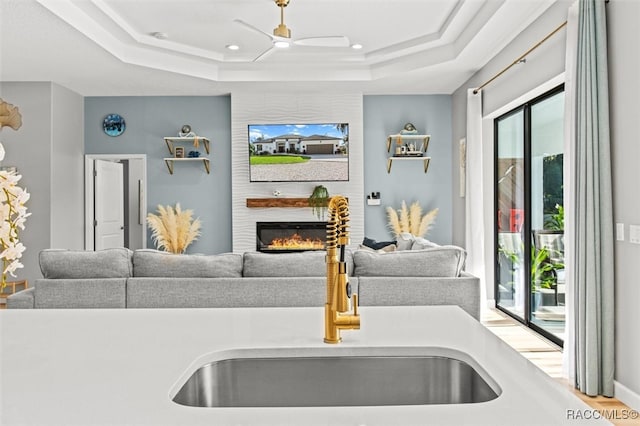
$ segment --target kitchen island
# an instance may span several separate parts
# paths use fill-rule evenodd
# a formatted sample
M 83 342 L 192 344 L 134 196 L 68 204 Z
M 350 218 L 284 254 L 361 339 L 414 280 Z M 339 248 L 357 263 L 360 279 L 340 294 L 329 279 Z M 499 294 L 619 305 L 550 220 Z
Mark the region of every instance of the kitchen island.
M 458 307 L 440 306 L 436 307 L 362 307 L 362 329 L 342 332 L 343 342 L 335 346 L 323 343 L 323 308 L 166 309 L 20 310 L 0 310 L 0 424 L 5 425 L 267 425 L 542 425 L 581 424 L 580 420 L 569 420 L 569 411 L 590 410 L 587 405 L 507 345 Z M 186 379 L 206 360 L 219 358 L 219 354 L 251 349 L 255 352 L 277 350 L 293 357 L 298 352 L 325 356 L 352 351 L 366 352 L 368 347 L 374 351 L 384 348 L 400 352 L 405 348 L 410 351 L 435 349 L 462 352 L 480 366 L 500 395 L 491 401 L 469 404 L 353 407 L 217 408 L 198 408 L 175 404 L 172 399 Z M 590 419 L 583 424 L 609 424 L 605 421 Z

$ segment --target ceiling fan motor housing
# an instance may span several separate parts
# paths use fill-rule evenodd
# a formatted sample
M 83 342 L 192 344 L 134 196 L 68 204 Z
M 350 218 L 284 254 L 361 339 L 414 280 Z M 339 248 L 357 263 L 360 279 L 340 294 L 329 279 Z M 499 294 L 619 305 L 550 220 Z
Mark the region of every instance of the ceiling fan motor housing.
M 291 38 L 291 32 L 285 24 L 281 24 L 273 30 L 273 34 L 276 36 L 286 38 Z

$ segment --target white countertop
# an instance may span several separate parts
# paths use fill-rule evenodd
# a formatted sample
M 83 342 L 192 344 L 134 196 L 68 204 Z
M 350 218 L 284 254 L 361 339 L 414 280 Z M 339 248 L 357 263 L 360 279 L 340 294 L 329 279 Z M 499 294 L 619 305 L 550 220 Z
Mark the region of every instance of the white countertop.
M 568 420 L 568 410 L 591 410 L 586 404 L 548 376 L 457 307 L 362 307 L 361 312 L 362 329 L 342 332 L 343 342 L 337 345 L 323 344 L 323 308 L 100 310 L 0 310 L 0 425 L 7 425 L 263 425 L 543 425 L 582 424 L 580 420 Z M 219 357 L 219 352 L 251 348 L 286 348 L 294 355 L 297 347 L 328 354 L 352 350 L 360 352 L 370 347 L 450 348 L 470 355 L 492 378 L 502 391 L 499 397 L 489 402 L 472 404 L 375 407 L 301 408 L 197 408 L 178 405 L 170 399 L 189 375 L 205 360 Z M 594 425 L 609 423 L 591 419 L 583 423 Z

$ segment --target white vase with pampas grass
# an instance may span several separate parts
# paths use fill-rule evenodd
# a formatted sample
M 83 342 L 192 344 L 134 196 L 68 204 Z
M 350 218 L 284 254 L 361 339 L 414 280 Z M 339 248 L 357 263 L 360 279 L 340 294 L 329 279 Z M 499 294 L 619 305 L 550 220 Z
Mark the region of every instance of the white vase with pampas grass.
M 155 243 L 158 250 L 162 250 L 173 253 L 180 254 L 184 253 L 187 247 L 200 236 L 201 223 L 199 219 L 193 219 L 193 210 L 182 210 L 179 203 L 175 207 L 158 205 L 158 214 L 148 213 L 147 220 L 148 225 L 152 231 L 152 238 Z
M 403 199 L 401 209 L 397 210 L 390 206 L 386 208 L 388 219 L 388 226 L 396 238 L 405 233 L 409 233 L 416 237 L 422 237 L 426 236 L 428 232 L 433 225 L 438 212 L 437 208 L 431 210 L 423 215 L 420 203 L 415 200 L 408 209 L 406 203 Z

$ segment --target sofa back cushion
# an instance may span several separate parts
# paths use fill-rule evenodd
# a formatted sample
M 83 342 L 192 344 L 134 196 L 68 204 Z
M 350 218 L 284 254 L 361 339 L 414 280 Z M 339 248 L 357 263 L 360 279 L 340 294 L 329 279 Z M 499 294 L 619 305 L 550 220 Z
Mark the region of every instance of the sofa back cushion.
M 39 255 L 39 261 L 42 274 L 44 278 L 53 279 L 78 279 L 101 278 L 126 278 L 132 276 L 132 251 L 126 248 L 111 248 L 97 251 L 84 251 L 60 249 L 46 249 L 41 251 Z
M 176 254 L 150 249 L 140 249 L 133 252 L 133 277 L 164 277 L 173 278 L 177 277 L 192 278 L 201 278 L 242 277 L 242 254 L 227 253 L 216 255 L 198 255 Z
M 244 257 L 243 276 L 248 277 L 326 277 L 326 251 L 311 251 L 284 253 L 245 252 Z M 345 260 L 347 264 L 347 270 L 349 274 L 353 271 L 353 263 L 352 252 L 348 250 L 345 253 Z
M 458 277 L 463 268 L 467 253 L 462 248 L 454 246 L 439 246 L 436 247 L 418 250 L 405 250 L 386 253 L 381 253 L 364 250 L 358 250 L 354 252 L 354 276 L 383 276 L 406 277 Z

